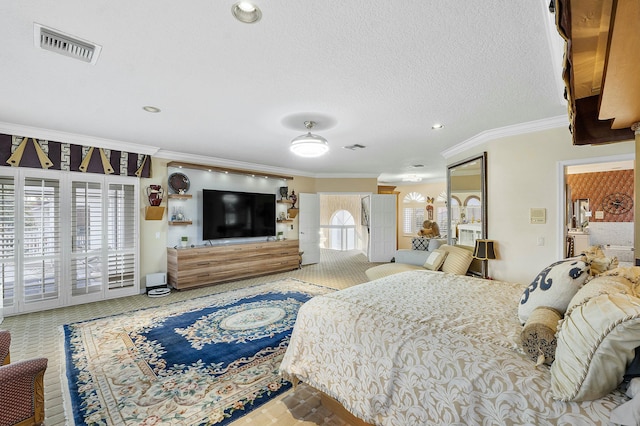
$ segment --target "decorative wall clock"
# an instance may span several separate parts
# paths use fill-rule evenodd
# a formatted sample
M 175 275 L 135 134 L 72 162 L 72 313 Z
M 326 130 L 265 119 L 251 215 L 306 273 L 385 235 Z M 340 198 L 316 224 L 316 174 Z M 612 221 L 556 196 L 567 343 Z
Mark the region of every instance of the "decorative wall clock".
M 607 212 L 613 214 L 621 214 L 625 213 L 629 211 L 633 208 L 633 199 L 629 195 L 621 193 L 614 193 L 604 197 L 603 204 L 603 209 Z

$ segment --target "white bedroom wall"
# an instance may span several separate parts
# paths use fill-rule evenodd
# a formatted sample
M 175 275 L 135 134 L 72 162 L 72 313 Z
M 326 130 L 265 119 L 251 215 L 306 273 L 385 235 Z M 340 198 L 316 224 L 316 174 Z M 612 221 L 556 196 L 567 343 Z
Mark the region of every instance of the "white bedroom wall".
M 489 262 L 489 275 L 495 279 L 529 284 L 545 266 L 559 259 L 557 249 L 562 237 L 559 233 L 558 200 L 558 164 L 563 161 L 634 153 L 634 141 L 595 146 L 573 146 L 569 132 L 565 127 L 492 140 L 447 160 L 449 164 L 487 150 L 488 156 L 488 238 L 496 240 L 499 259 Z M 545 208 L 547 217 L 546 224 L 533 225 L 529 223 L 529 208 Z

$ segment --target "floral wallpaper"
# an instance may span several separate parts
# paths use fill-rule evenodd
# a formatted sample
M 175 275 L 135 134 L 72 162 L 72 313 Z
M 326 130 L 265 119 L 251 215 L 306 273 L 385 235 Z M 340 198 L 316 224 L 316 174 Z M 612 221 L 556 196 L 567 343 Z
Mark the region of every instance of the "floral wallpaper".
M 608 195 L 616 193 L 620 193 L 625 194 L 633 198 L 634 192 L 634 170 L 620 170 L 614 171 L 566 175 L 566 181 L 571 190 L 572 201 L 583 198 L 589 198 L 592 215 L 589 222 L 634 222 L 634 208 L 630 209 L 627 213 L 617 214 L 610 213 L 603 209 L 603 203 Z M 596 219 L 596 211 L 603 211 L 604 215 L 603 219 Z

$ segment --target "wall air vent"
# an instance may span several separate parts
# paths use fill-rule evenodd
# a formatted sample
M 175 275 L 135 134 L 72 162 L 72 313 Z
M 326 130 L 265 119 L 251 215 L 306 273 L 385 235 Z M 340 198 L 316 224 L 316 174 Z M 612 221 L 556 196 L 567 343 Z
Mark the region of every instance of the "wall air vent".
M 34 43 L 36 47 L 54 52 L 86 62 L 95 65 L 101 50 L 101 46 L 41 25 L 34 22 Z
M 362 149 L 366 148 L 366 146 L 358 144 L 355 144 L 351 145 L 342 147 L 345 149 L 353 150 Z

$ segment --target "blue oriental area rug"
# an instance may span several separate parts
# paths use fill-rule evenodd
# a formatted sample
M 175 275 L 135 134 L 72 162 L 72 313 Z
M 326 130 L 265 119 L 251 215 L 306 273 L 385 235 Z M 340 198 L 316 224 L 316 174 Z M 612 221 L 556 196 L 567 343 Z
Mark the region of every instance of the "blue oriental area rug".
M 278 371 L 300 306 L 315 295 L 325 294 L 334 290 L 293 279 L 285 279 L 274 282 L 143 310 L 63 326 L 66 375 L 69 387 L 67 412 L 69 424 L 84 425 L 226 425 L 290 388 L 291 384 L 280 377 Z

